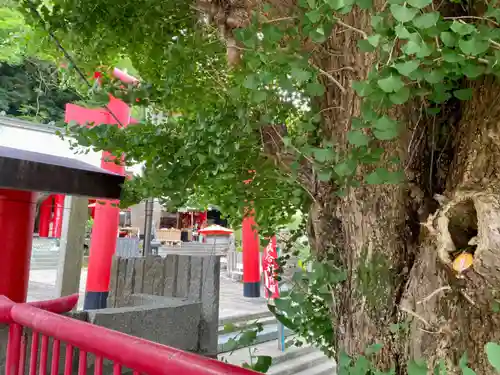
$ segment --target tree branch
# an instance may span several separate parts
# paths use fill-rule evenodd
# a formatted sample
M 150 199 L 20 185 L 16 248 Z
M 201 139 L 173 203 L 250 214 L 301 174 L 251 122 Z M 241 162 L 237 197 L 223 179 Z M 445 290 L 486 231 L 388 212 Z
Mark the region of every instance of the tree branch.
M 320 72 L 320 74 L 324 75 L 328 78 L 340 89 L 343 94 L 345 94 L 347 91 L 342 85 L 334 76 L 322 69 L 315 65 L 314 63 L 310 62 L 311 66 L 312 66 Z
M 345 23 L 339 19 L 337 17 L 336 23 L 347 28 L 356 32 L 362 35 L 365 40 L 368 37 L 367 33 L 362 30 Z

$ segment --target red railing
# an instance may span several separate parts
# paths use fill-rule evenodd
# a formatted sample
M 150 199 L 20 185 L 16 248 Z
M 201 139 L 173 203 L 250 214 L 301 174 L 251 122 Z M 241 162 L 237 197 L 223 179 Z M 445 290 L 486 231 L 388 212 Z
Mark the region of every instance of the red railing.
M 87 374 L 88 354 L 94 355 L 94 375 L 103 375 L 103 360 L 112 361 L 113 375 L 122 374 L 122 367 L 132 370 L 134 375 L 138 374 L 159 375 L 189 375 L 228 374 L 237 375 L 256 375 L 253 371 L 162 345 L 88 323 L 57 314 L 70 311 L 77 304 L 78 294 L 50 301 L 22 304 L 17 304 L 0 295 L 0 323 L 10 324 L 5 375 L 23 375 L 27 369 L 30 375 L 47 375 L 48 367 L 50 340 L 52 344 L 50 374 L 58 375 L 61 358 L 61 343 L 65 344 L 64 375 L 76 374 L 81 375 Z M 76 373 L 73 368 L 73 348 L 79 348 L 78 368 Z M 23 328 L 32 330 L 30 352 L 28 356 L 29 339 Z

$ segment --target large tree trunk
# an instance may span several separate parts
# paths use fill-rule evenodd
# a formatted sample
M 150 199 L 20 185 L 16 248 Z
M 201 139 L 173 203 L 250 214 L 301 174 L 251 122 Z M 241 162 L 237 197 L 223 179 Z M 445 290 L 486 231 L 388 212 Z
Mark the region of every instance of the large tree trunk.
M 336 186 L 315 181 L 308 186 L 315 199 L 309 214 L 309 234 L 312 247 L 319 257 L 333 253 L 339 264 L 348 270 L 348 280 L 338 288 L 333 318 L 337 328 L 336 349 L 351 355 L 361 354 L 370 343 L 382 343 L 384 347 L 374 360 L 381 369 L 395 368 L 397 374 L 406 374 L 406 365 L 410 359 L 427 359 L 431 368 L 443 359 L 450 370 L 455 369 L 460 357 L 467 350 L 470 366 L 479 374 L 489 374 L 493 372 L 483 355 L 486 342 L 500 340 L 500 315 L 491 312 L 496 290 L 500 289 L 500 125 L 500 85 L 492 79 L 474 83 L 474 98 L 467 102 L 450 101 L 443 106 L 442 115 L 434 118 L 423 116 L 421 102 L 391 112 L 407 125 L 403 135 L 397 142 L 385 143 L 387 157 L 398 155 L 405 167 L 407 182 L 399 185 L 365 186 L 350 190 L 345 198 L 335 196 Z M 345 136 L 350 127 L 351 118 L 360 115 L 361 100 L 351 88 L 352 82 L 365 79 L 375 57 L 358 51 L 356 41 L 362 36 L 359 30 L 370 31 L 370 14 L 355 7 L 335 28 L 330 39 L 314 49 L 313 63 L 322 70 L 326 93 L 320 104 L 324 120 L 322 130 L 326 137 L 337 140 L 341 149 L 348 147 Z M 467 247 L 470 239 L 476 248 L 473 268 L 460 278 L 451 268 L 449 252 Z M 245 1 L 227 0 L 226 18 L 230 19 L 236 3 L 238 10 L 255 7 L 257 0 Z M 287 16 L 294 2 L 273 0 Z M 395 332 L 396 325 L 405 325 L 407 329 Z M 386 2 L 377 0 L 375 6 L 380 9 Z M 441 193 L 440 205 L 433 197 Z M 243 21 L 232 27 L 244 27 Z M 363 167 L 361 174 L 369 170 Z
M 319 203 L 311 208 L 312 241 L 318 253 L 337 252 L 341 265 L 348 269 L 349 278 L 339 291 L 339 304 L 336 308 L 337 348 L 353 355 L 360 354 L 372 342 L 382 343 L 384 348 L 376 360 L 381 368 L 395 367 L 397 374 L 405 374 L 408 360 L 425 358 L 432 367 L 443 359 L 450 370 L 455 369 L 463 353 L 468 352 L 470 366 L 479 374 L 493 373 L 485 358 L 484 346 L 488 341 L 500 341 L 500 315 L 491 311 L 496 292 L 500 287 L 500 187 L 499 183 L 500 153 L 500 85 L 492 79 L 472 84 L 475 91 L 472 101 L 448 104 L 443 118 L 414 121 L 420 114 L 411 112 L 407 115 L 408 133 L 392 151 L 398 151 L 406 167 L 408 183 L 395 186 L 367 186 L 354 189 L 343 199 L 333 198 L 330 189 L 317 190 Z M 338 140 L 346 130 L 349 116 L 358 116 L 359 101 L 356 97 L 340 93 L 336 87 L 330 86 L 328 98 L 322 108 L 349 108 L 350 112 L 340 109 L 325 118 L 327 126 Z M 342 61 L 323 62 L 322 69 L 333 70 L 341 66 L 352 66 L 360 76 L 352 72 L 344 72 L 336 78 L 348 88 L 352 79 L 362 79 L 366 60 L 358 61 L 347 31 L 337 37 L 330 49 L 343 52 Z M 477 235 L 473 269 L 466 272 L 463 278 L 452 271 L 449 252 L 467 247 L 470 240 Z M 366 22 L 360 14 L 349 16 L 346 22 L 362 29 Z M 395 333 L 390 327 L 402 323 L 409 323 L 409 329 Z M 442 194 L 440 207 L 432 195 L 437 193 Z M 437 132 L 445 128 L 445 136 Z
M 341 265 L 348 269 L 348 279 L 338 292 L 335 321 L 337 330 L 337 349 L 352 355 L 360 354 L 370 344 L 377 342 L 385 346 L 375 360 L 381 369 L 395 368 L 397 374 L 405 374 L 408 360 L 425 358 L 432 367 L 443 359 L 449 369 L 455 369 L 464 352 L 468 353 L 470 366 L 479 374 L 489 374 L 493 372 L 484 355 L 484 346 L 488 341 L 500 341 L 500 315 L 492 312 L 492 304 L 500 285 L 500 124 L 500 86 L 492 79 L 472 84 L 475 90 L 473 99 L 467 102 L 448 102 L 441 118 L 422 118 L 420 103 L 393 114 L 407 121 L 406 132 L 397 144 L 384 145 L 389 154 L 398 154 L 406 168 L 408 183 L 395 186 L 367 186 L 351 190 L 342 200 L 333 196 L 331 187 L 320 186 L 316 191 L 318 202 L 311 209 L 311 241 L 319 255 L 329 251 L 335 253 Z M 350 91 L 351 81 L 365 78 L 373 56 L 360 54 L 356 47 L 357 32 L 338 27 L 338 33 L 325 44 L 326 50 L 316 56 L 317 64 L 335 77 L 347 91 L 343 92 L 325 77 L 328 94 L 322 105 L 325 116 L 325 128 L 334 139 L 342 140 L 349 126 L 349 118 L 359 115 L 360 100 Z M 462 278 L 452 271 L 449 252 L 467 247 L 469 241 L 475 236 L 474 266 Z M 367 13 L 353 10 L 343 21 L 361 30 L 369 30 Z M 394 324 L 408 323 L 409 329 L 394 333 Z M 433 197 L 435 193 L 443 194 L 440 207 Z
M 492 369 L 485 360 L 484 347 L 487 341 L 500 341 L 500 315 L 494 313 L 492 308 L 495 295 L 500 286 L 500 203 L 499 187 L 500 149 L 499 134 L 500 86 L 492 78 L 474 84 L 475 91 L 472 101 L 463 103 L 462 118 L 458 126 L 453 146 L 454 156 L 446 183 L 445 195 L 450 198 L 430 219 L 427 235 L 421 237 L 416 260 L 411 270 L 409 282 L 405 289 L 401 306 L 411 310 L 415 313 L 409 338 L 407 352 L 413 356 L 438 357 L 457 363 L 460 356 L 467 351 L 473 367 L 479 375 L 492 373 Z M 471 242 L 476 244 L 473 268 L 462 280 L 449 271 L 446 255 L 451 250 L 464 247 L 477 232 L 477 238 Z

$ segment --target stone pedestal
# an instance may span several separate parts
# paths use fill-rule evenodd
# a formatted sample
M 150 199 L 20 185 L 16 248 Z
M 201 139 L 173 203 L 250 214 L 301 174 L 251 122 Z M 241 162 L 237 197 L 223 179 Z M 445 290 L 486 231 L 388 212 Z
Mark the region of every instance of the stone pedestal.
M 192 326 L 189 330 L 198 330 L 198 344 L 197 353 L 208 356 L 217 355 L 219 308 L 220 270 L 220 255 L 186 255 L 168 254 L 164 257 L 154 256 L 135 258 L 125 258 L 115 257 L 111 275 L 110 295 L 108 299 L 108 306 L 113 307 L 125 306 L 130 304 L 130 300 L 137 294 L 155 296 L 160 296 L 173 300 L 180 298 L 192 302 L 200 303 L 200 317 L 198 327 Z

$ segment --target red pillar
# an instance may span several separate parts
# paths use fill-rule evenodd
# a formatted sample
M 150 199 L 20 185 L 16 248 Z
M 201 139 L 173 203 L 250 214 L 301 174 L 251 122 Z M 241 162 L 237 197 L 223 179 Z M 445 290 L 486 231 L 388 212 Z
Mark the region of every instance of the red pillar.
M 64 203 L 65 195 L 58 194 L 54 196 L 54 211 L 52 231 L 52 237 L 59 238 L 61 237 L 62 230 L 62 226 L 64 210 Z
M 0 295 L 4 295 L 15 302 L 21 303 L 26 301 L 29 278 L 29 271 L 34 224 L 36 212 L 36 193 L 32 192 L 14 190 L 0 189 L 0 225 L 2 236 L 0 243 Z
M 53 197 L 49 195 L 42 203 L 40 209 L 39 222 L 38 229 L 40 237 L 48 237 L 52 211 L 52 207 Z
M 260 297 L 260 271 L 259 252 L 260 244 L 257 230 L 255 228 L 255 222 L 253 214 L 243 218 L 242 229 L 243 264 L 243 272 L 244 294 L 245 297 Z
M 105 308 L 109 291 L 110 275 L 113 256 L 116 250 L 119 222 L 119 214 L 118 201 L 102 200 L 97 200 L 96 205 L 90 245 L 88 269 L 84 310 Z M 116 119 L 106 110 L 92 110 L 72 105 L 66 105 L 66 122 L 75 121 L 83 125 L 87 123 L 104 124 L 117 124 Z M 121 100 L 111 97 L 108 106 L 109 110 L 116 116 L 121 124 L 125 126 L 130 123 L 130 108 Z M 109 171 L 123 175 L 125 174 L 125 166 L 115 164 L 110 158 L 110 153 L 103 152 L 101 167 Z

